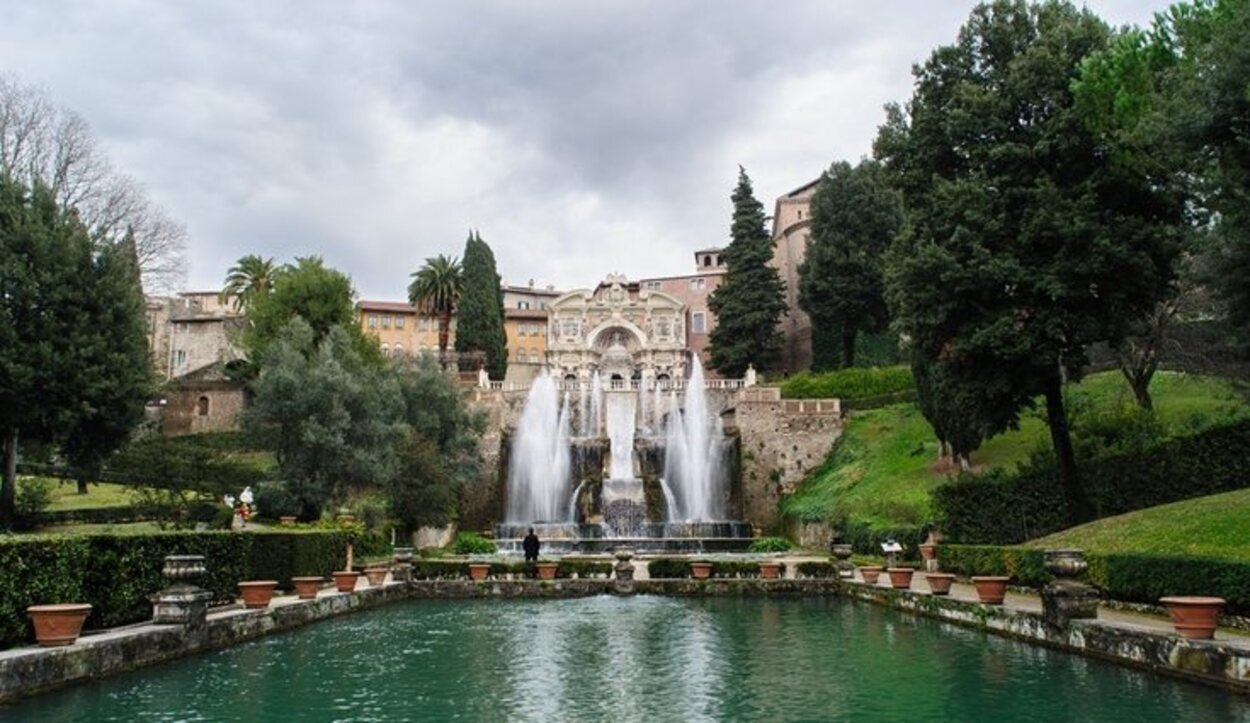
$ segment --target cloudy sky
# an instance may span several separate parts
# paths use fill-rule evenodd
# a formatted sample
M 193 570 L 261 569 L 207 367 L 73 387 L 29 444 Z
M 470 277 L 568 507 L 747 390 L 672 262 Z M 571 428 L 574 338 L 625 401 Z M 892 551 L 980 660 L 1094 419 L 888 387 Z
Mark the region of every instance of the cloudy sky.
M 590 2 L 272 2 L 0 1 L 0 71 L 45 88 L 51 98 L 86 117 L 116 165 L 143 181 L 152 197 L 189 228 L 189 287 L 217 288 L 230 262 L 249 252 L 279 258 L 315 253 L 351 274 L 362 298 L 403 299 L 409 274 L 433 253 L 460 254 L 468 228 L 477 228 L 494 249 L 506 282 L 590 286 L 610 271 L 635 277 L 686 273 L 696 248 L 726 243 L 737 164 L 745 165 L 769 211 L 775 197 L 817 176 L 830 162 L 867 154 L 885 102 L 907 98 L 911 65 L 954 36 L 973 3 L 926 0 L 776 2 Z M 1166 0 L 1090 0 L 1089 6 L 1113 24 L 1144 23 Z

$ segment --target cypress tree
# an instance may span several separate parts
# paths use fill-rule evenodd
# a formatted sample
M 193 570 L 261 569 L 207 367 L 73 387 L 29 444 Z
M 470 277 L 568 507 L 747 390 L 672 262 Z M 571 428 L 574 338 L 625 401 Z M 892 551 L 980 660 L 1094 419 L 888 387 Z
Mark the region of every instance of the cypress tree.
M 462 267 L 463 291 L 459 304 L 455 349 L 458 353 L 479 352 L 485 354 L 485 367 L 492 379 L 504 379 L 507 366 L 507 354 L 502 293 L 493 251 L 477 232 L 471 232 L 466 241 Z
M 783 283 L 776 269 L 769 265 L 773 255 L 774 242 L 767 229 L 763 206 L 754 196 L 751 182 L 744 169 L 740 167 L 738 183 L 731 197 L 734 209 L 730 243 L 723 253 L 727 270 L 722 283 L 709 298 L 709 307 L 716 316 L 718 324 L 711 334 L 711 365 L 726 377 L 741 377 L 751 364 L 760 369 L 771 369 L 780 358 L 782 338 L 778 325 L 786 308 Z

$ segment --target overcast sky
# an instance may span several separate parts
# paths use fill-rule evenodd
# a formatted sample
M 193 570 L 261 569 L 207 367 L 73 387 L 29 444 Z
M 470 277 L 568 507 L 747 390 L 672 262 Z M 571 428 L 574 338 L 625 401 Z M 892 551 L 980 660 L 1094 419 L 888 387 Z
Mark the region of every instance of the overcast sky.
M 688 273 L 694 249 L 727 243 L 732 188 L 739 163 L 745 166 L 770 214 L 775 197 L 814 178 L 832 161 L 867 155 L 885 103 L 910 95 L 910 65 L 953 38 L 973 3 L 928 0 L 865 2 L 590 2 L 270 2 L 0 1 L 0 71 L 44 87 L 53 99 L 86 117 L 116 165 L 145 183 L 150 195 L 189 228 L 189 288 L 218 288 L 227 266 L 246 252 L 279 258 L 315 253 L 351 274 L 362 298 L 404 299 L 409 273 L 437 252 L 460 255 L 468 228 L 477 228 L 494 249 L 506 282 L 588 287 L 613 270 L 637 277 Z M 1087 4 L 1113 24 L 1145 23 L 1165 0 L 1092 0 Z

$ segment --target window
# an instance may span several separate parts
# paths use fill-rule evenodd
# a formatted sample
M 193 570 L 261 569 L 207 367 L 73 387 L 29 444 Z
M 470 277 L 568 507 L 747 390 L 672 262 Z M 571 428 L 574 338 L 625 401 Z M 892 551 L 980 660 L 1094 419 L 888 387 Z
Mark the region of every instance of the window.
M 529 359 L 530 363 L 535 364 L 539 363 L 540 359 L 539 353 L 536 349 L 530 350 Z
M 380 346 L 380 350 L 383 357 L 389 357 L 390 355 L 389 348 L 387 344 L 383 344 Z
M 704 312 L 696 312 L 692 314 L 691 332 L 697 334 L 701 334 L 706 333 L 705 327 L 706 325 L 706 318 Z
M 662 282 L 658 281 L 647 281 L 643 283 L 643 288 L 654 290 L 659 290 L 662 286 Z
M 186 365 L 187 361 L 187 355 L 186 351 L 182 349 L 175 350 L 175 367 L 182 367 Z
M 210 399 L 206 396 L 200 396 L 197 402 L 197 412 L 198 416 L 208 416 L 210 408 Z
M 703 262 L 704 267 L 709 267 L 712 265 L 712 261 L 713 257 L 710 255 L 705 255 L 703 259 L 704 263 Z
M 693 290 L 705 289 L 705 279 L 701 277 L 696 278 L 691 278 L 689 281 L 689 288 Z
M 368 328 L 372 329 L 378 327 L 378 317 L 370 315 L 367 320 L 367 324 Z
M 381 319 L 381 328 L 386 329 L 390 329 L 391 325 L 391 317 L 387 316 L 383 316 Z
M 405 326 L 405 319 L 402 315 L 395 318 L 395 329 L 403 329 Z
M 403 357 L 403 347 L 399 344 L 395 344 L 392 351 L 395 357 Z
M 530 309 L 530 301 L 522 300 L 517 302 L 517 309 Z
M 800 208 L 797 212 L 797 217 L 800 221 L 803 217 L 803 212 Z

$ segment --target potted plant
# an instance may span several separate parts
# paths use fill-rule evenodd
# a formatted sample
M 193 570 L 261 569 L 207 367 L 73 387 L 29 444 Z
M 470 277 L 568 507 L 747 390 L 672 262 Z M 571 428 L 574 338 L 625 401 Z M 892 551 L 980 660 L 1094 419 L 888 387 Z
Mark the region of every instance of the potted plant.
M 77 640 L 84 623 L 92 608 L 91 604 L 82 603 L 30 605 L 27 612 L 33 623 L 36 640 L 40 646 L 49 647 L 70 645 Z
M 761 579 L 779 579 L 781 576 L 781 564 L 775 561 L 765 561 L 759 563 L 760 575 Z
M 859 569 L 861 576 L 864 582 L 869 585 L 876 585 L 883 568 L 880 566 L 870 565 L 868 566 L 861 566 Z
M 712 570 L 712 563 L 705 561 L 696 561 L 690 563 L 692 578 L 700 580 L 704 580 L 709 578 Z
M 911 585 L 914 569 L 907 567 L 890 567 L 887 571 L 889 575 L 891 587 L 898 589 L 909 589 Z
M 259 581 L 243 581 L 238 584 L 245 607 L 249 609 L 262 609 L 268 607 L 278 584 L 276 580 L 261 580 Z
M 1176 630 L 1184 637 L 1192 639 L 1212 639 L 1225 603 L 1224 598 L 1199 596 L 1171 596 L 1161 598 L 1159 602 L 1166 607 Z
M 487 563 L 470 563 L 468 566 L 470 578 L 475 581 L 481 581 L 486 579 L 490 571 L 491 566 Z
M 981 603 L 989 605 L 1001 605 L 1004 601 L 1006 590 L 1010 577 L 1004 576 L 975 576 L 971 578 Z
M 338 592 L 343 593 L 352 592 L 355 588 L 361 573 L 353 570 L 346 570 L 344 571 L 336 571 L 332 573 Z
M 388 567 L 376 566 L 371 567 L 367 567 L 364 572 L 370 586 L 377 587 L 383 584 L 389 571 Z
M 941 596 L 948 595 L 952 584 L 956 576 L 951 573 L 926 573 L 925 578 L 929 585 L 931 593 L 936 596 Z
M 320 589 L 326 580 L 322 577 L 308 576 L 301 577 L 292 577 L 292 583 L 297 593 L 298 599 L 304 600 L 315 599 Z
M 559 563 L 547 561 L 535 562 L 535 567 L 538 579 L 543 580 L 555 580 Z

